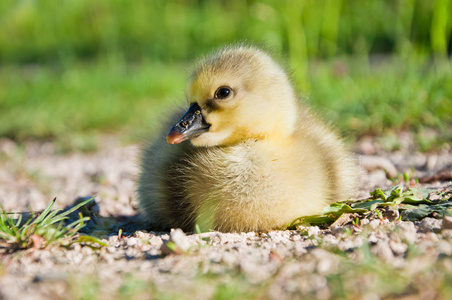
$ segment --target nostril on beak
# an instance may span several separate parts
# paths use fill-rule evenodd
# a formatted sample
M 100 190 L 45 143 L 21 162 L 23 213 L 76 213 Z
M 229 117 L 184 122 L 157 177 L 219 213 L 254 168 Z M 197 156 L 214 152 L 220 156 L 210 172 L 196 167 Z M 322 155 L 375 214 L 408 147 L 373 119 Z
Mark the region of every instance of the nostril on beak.
M 189 122 L 188 121 L 184 121 L 179 124 L 184 128 L 186 128 L 189 124 Z

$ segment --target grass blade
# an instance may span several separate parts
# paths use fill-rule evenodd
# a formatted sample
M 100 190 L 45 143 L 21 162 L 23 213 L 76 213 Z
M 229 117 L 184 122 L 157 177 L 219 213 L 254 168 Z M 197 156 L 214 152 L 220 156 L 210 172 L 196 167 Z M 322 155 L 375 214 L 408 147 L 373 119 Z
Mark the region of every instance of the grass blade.
M 56 196 L 46 208 L 38 217 L 33 223 L 38 223 L 42 222 L 42 221 L 47 215 L 50 211 L 56 201 Z

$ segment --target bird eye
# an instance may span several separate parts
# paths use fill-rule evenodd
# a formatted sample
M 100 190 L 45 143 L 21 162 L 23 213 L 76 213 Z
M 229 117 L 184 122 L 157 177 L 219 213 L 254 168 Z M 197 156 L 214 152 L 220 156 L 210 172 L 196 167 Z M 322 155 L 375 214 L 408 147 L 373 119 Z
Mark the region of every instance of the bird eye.
M 232 93 L 232 89 L 229 87 L 221 87 L 217 89 L 214 96 L 215 96 L 216 99 L 225 99 L 229 97 Z

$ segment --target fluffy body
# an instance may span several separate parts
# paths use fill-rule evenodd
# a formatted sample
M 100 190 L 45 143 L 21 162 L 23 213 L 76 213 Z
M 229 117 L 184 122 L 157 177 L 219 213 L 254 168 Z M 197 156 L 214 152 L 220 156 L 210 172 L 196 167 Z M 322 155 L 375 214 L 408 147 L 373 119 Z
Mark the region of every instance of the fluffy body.
M 203 117 L 210 126 L 208 131 L 186 142 L 176 145 L 167 144 L 163 134 L 144 150 L 138 190 L 140 205 L 151 225 L 162 229 L 177 227 L 191 231 L 197 223 L 202 230 L 239 231 L 265 231 L 279 228 L 300 216 L 320 213 L 323 208 L 331 202 L 348 198 L 353 191 L 355 179 L 355 169 L 353 161 L 336 135 L 298 102 L 291 84 L 284 70 L 261 50 L 251 47 L 239 46 L 226 48 L 199 62 L 187 85 L 187 97 L 190 103 L 198 103 L 202 110 Z M 231 87 L 231 95 L 226 99 L 217 99 L 214 92 L 223 86 Z

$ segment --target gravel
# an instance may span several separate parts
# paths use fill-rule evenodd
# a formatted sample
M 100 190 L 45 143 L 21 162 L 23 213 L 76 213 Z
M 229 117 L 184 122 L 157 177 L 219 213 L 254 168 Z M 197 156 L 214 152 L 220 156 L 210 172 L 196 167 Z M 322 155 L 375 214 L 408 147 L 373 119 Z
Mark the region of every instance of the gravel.
M 441 283 L 452 278 L 452 218 L 425 218 L 418 222 L 398 221 L 398 217 L 389 211 L 384 219 L 360 220 L 359 225 L 345 225 L 324 229 L 314 226 L 300 228 L 296 231 L 284 231 L 233 233 L 210 232 L 198 234 L 185 233 L 178 228 L 168 232 L 149 232 L 138 216 L 135 189 L 139 148 L 133 145 L 123 146 L 114 138 L 105 137 L 96 153 L 79 153 L 57 154 L 53 143 L 27 143 L 24 147 L 7 140 L 0 140 L 0 202 L 7 211 L 26 211 L 30 205 L 35 211 L 43 210 L 53 198 L 57 197 L 56 207 L 64 208 L 74 204 L 75 200 L 95 196 L 96 204 L 90 211 L 99 213 L 99 217 L 89 223 L 85 231 L 96 234 L 108 246 L 101 246 L 94 243 L 73 243 L 65 247 L 56 245 L 41 249 L 28 249 L 10 253 L 0 247 L 0 299 L 57 299 L 174 298 L 190 299 L 233 298 L 291 299 L 296 298 L 352 298 L 375 299 L 403 296 L 419 299 L 447 298 L 448 291 Z M 416 177 L 429 176 L 452 165 L 452 156 L 449 149 L 438 154 L 372 153 L 371 145 L 365 143 L 356 155 L 361 155 L 361 186 L 355 197 L 365 197 L 376 187 L 386 188 L 392 186 L 386 174 L 405 171 L 414 167 Z M 452 182 L 448 181 L 425 182 L 424 187 L 452 191 Z

